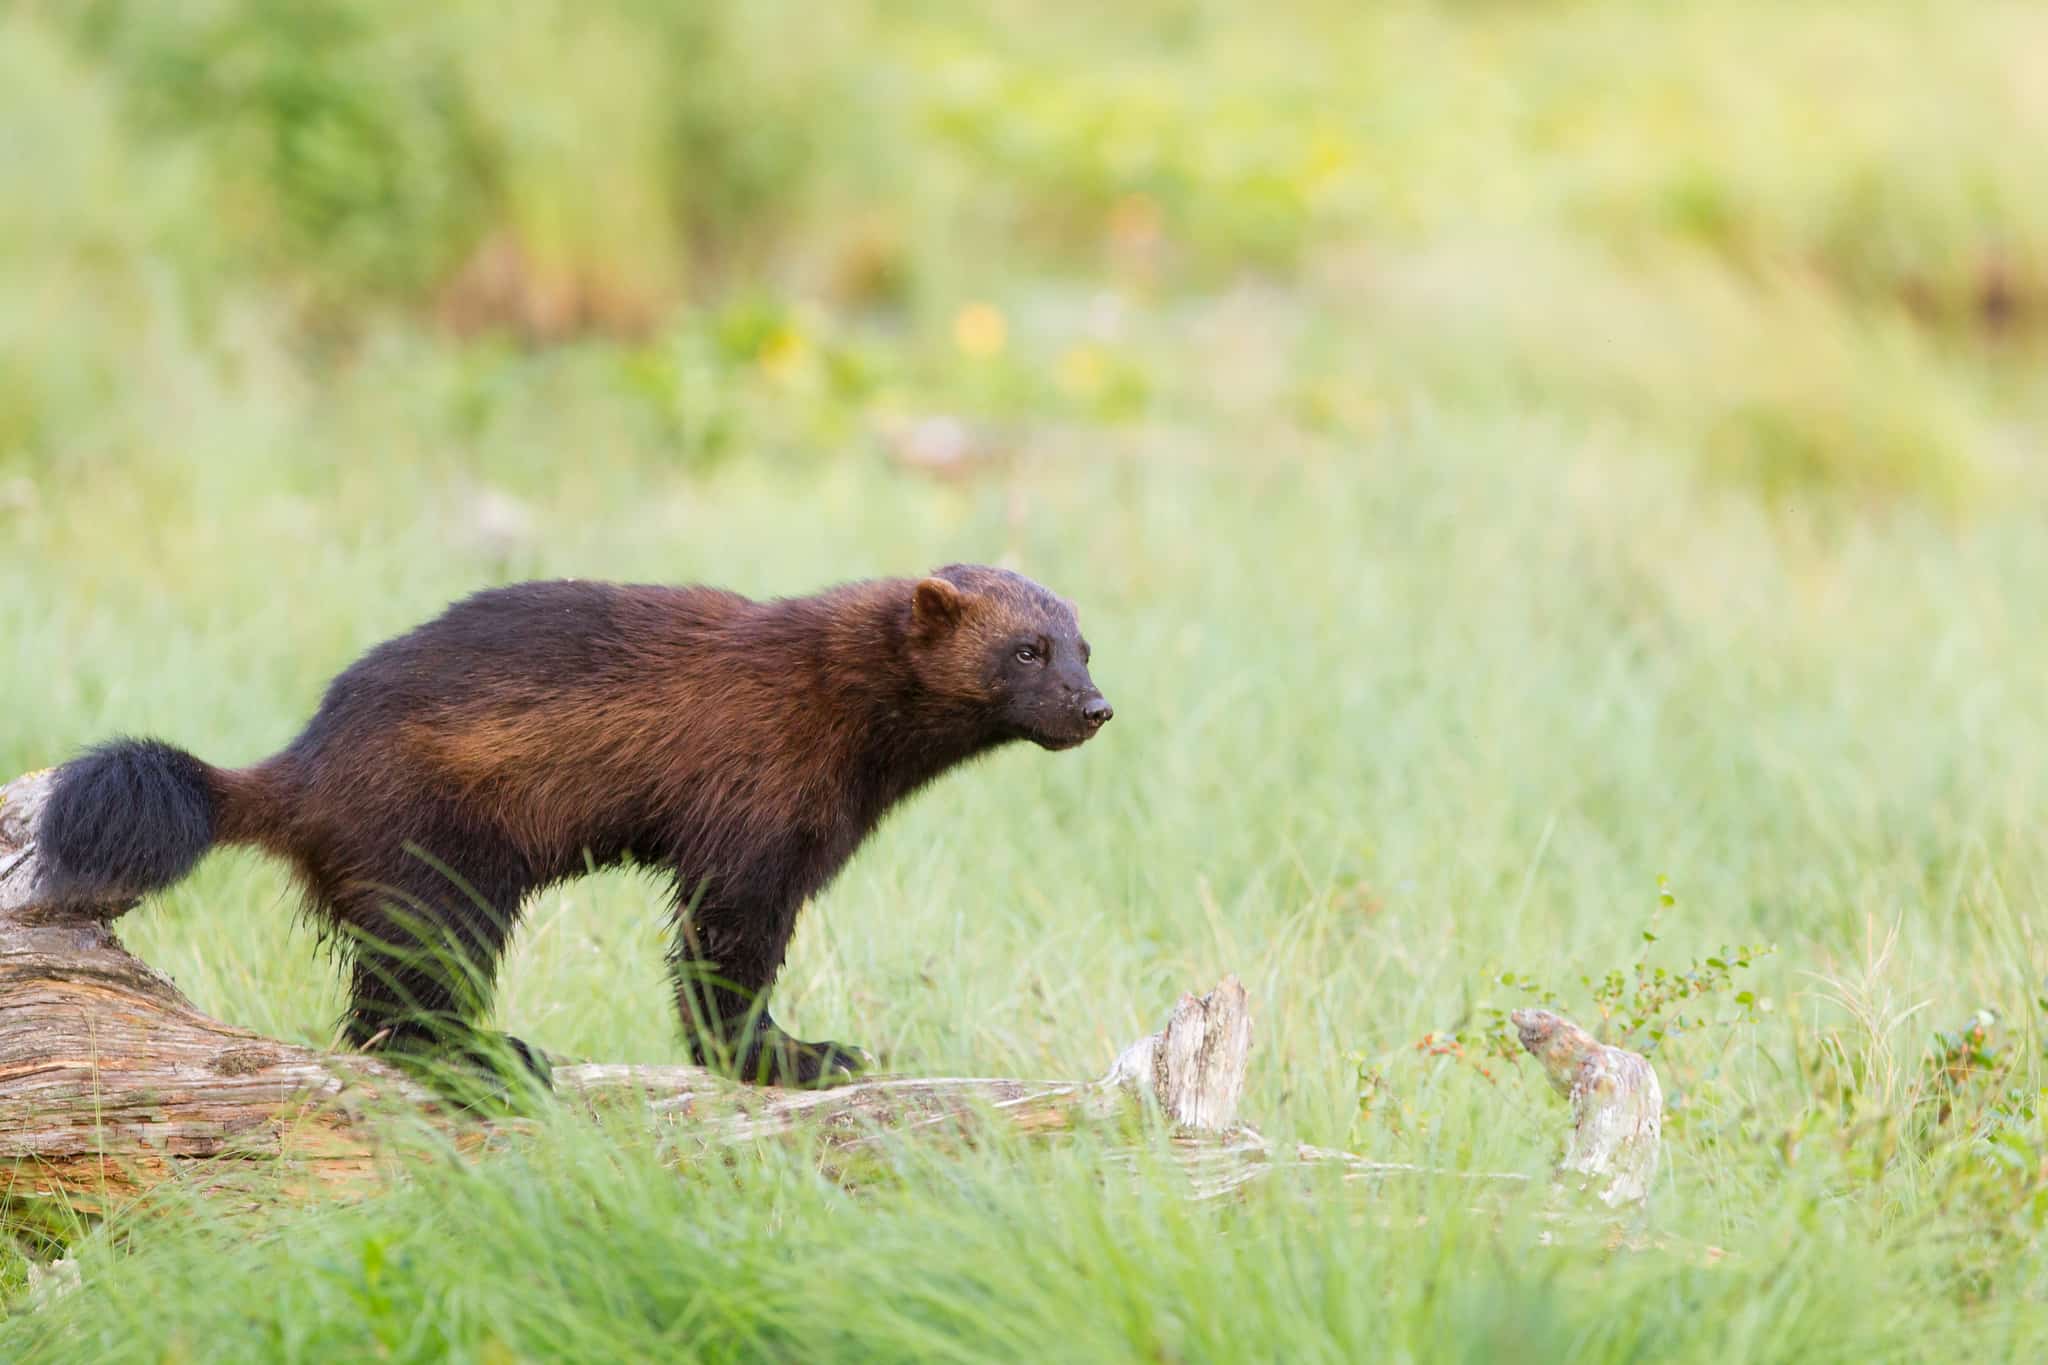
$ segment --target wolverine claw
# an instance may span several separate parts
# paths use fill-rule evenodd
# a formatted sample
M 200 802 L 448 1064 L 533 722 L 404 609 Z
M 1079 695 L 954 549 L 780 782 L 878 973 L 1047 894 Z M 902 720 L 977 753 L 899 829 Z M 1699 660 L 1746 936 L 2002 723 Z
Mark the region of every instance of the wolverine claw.
M 801 1076 L 800 1085 L 827 1086 L 853 1079 L 873 1066 L 873 1060 L 866 1051 L 852 1045 L 829 1041 L 800 1043 L 799 1064 L 810 1073 Z
M 499 1034 L 497 1041 L 512 1054 L 526 1075 L 539 1084 L 542 1089 L 550 1091 L 554 1089 L 552 1066 L 545 1054 L 539 1049 L 510 1033 Z
M 387 1026 L 360 1044 L 360 1050 L 419 1072 L 428 1083 L 465 1108 L 511 1103 L 515 1090 L 553 1091 L 552 1065 L 542 1051 L 514 1035 L 465 1027 L 453 1028 L 444 1025 L 431 1030 Z
M 777 1028 L 758 1029 L 740 1053 L 726 1058 L 715 1048 L 693 1041 L 692 1050 L 701 1065 L 745 1083 L 795 1088 L 813 1088 L 838 1084 L 853 1078 L 873 1064 L 865 1050 L 833 1041 L 808 1042 L 783 1033 Z
M 869 1064 L 865 1052 L 847 1045 L 829 1042 L 809 1043 L 797 1042 L 791 1050 L 794 1066 L 784 1064 L 776 1084 L 806 1088 L 826 1087 L 852 1080 Z

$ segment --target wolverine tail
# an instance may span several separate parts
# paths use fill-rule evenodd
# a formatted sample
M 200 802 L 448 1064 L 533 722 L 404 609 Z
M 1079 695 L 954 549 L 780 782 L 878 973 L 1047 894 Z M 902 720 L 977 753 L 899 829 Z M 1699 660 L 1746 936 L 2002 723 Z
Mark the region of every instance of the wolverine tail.
M 58 897 L 94 903 L 129 901 L 184 878 L 216 840 L 221 818 L 219 771 L 184 751 L 156 740 L 123 738 L 96 747 L 59 768 L 40 825 L 37 847 L 46 867 L 45 889 Z

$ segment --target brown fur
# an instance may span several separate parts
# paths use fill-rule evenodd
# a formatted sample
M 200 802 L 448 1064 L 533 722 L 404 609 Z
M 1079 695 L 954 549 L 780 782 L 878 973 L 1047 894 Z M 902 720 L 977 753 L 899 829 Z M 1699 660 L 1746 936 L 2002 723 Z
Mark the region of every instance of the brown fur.
M 672 875 L 678 999 L 700 1056 L 725 1046 L 742 1071 L 804 1081 L 844 1064 L 829 1045 L 799 1044 L 782 1036 L 761 1008 L 802 904 L 828 882 L 892 805 L 953 765 L 1016 738 L 1059 749 L 1086 740 L 1110 714 L 1091 680 L 1071 605 L 1015 573 L 953 565 L 928 578 L 859 582 L 805 598 L 759 603 L 721 590 L 565 582 L 525 584 L 478 594 L 417 630 L 374 649 L 335 680 L 315 718 L 287 750 L 246 770 L 217 770 L 151 741 L 116 743 L 66 766 L 71 796 L 53 834 L 74 884 L 138 893 L 176 878 L 209 840 L 187 847 L 196 820 L 218 841 L 256 844 L 292 861 L 316 908 L 356 946 L 355 989 L 346 1029 L 354 1040 L 423 1034 L 475 1015 L 524 899 L 538 887 L 628 859 Z M 177 846 L 129 848 L 137 811 L 117 842 L 106 802 L 125 789 L 129 806 L 158 806 Z M 193 771 L 204 783 L 197 805 L 183 799 Z

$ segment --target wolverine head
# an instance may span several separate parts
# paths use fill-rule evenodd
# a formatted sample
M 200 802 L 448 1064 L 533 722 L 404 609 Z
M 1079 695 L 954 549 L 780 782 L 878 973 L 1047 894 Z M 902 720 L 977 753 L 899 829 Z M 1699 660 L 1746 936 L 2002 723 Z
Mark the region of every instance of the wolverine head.
M 1006 738 L 1026 738 L 1048 749 L 1068 749 L 1092 737 L 1114 712 L 1093 682 L 1088 669 L 1090 646 L 1080 633 L 1073 605 L 1031 580 L 1007 570 L 975 565 L 949 565 L 916 583 L 912 591 L 912 638 L 919 647 L 919 671 L 928 686 L 951 697 L 986 706 Z

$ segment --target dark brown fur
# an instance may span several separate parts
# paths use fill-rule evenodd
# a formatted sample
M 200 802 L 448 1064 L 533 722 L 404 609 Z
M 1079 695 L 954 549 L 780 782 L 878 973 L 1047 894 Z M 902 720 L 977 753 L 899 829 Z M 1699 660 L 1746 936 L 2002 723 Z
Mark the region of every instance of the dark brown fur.
M 284 752 L 244 770 L 215 769 L 155 741 L 120 741 L 77 759 L 60 773 L 43 834 L 60 884 L 100 898 L 138 895 L 178 879 L 212 841 L 255 844 L 291 861 L 318 912 L 343 929 L 355 950 L 349 1038 L 408 1042 L 475 1017 L 525 898 L 541 886 L 629 860 L 671 874 L 678 1001 L 694 1047 L 751 1075 L 802 1081 L 844 1066 L 845 1049 L 787 1039 L 761 1009 L 803 904 L 834 876 L 891 806 L 952 766 L 1015 738 L 1061 749 L 1089 738 L 1110 713 L 1091 680 L 1071 605 L 1017 574 L 953 565 L 928 578 L 859 582 L 809 597 L 759 603 L 715 589 L 545 581 L 483 592 L 367 654 L 333 681 L 315 718 Z

